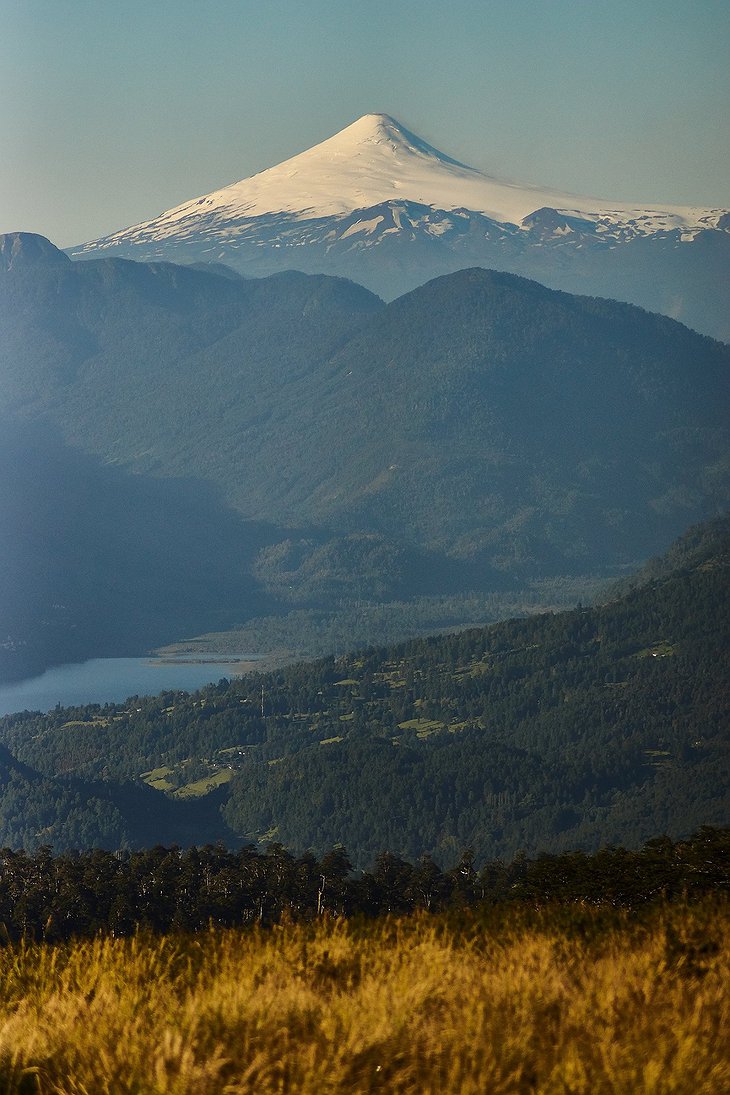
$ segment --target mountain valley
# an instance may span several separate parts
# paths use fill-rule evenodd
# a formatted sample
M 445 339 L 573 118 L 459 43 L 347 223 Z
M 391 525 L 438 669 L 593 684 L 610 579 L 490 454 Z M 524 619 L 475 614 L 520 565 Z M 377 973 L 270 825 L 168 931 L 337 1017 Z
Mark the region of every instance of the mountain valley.
M 494 618 L 496 594 L 507 605 L 556 606 L 552 588 L 620 574 L 663 547 L 690 523 L 728 508 L 727 415 L 730 349 L 669 320 L 627 305 L 557 292 L 513 275 L 470 269 L 437 279 L 389 304 L 348 280 L 294 273 L 245 280 L 231 271 L 105 258 L 74 263 L 41 236 L 4 236 L 0 250 L 0 411 L 5 419 L 3 503 L 26 547 L 19 551 L 8 541 L 3 667 L 6 676 L 96 650 L 118 653 L 267 619 L 321 612 L 355 621 L 348 645 L 403 637 L 408 631 L 377 630 L 372 621 L 387 605 L 431 605 L 412 619 L 410 634 Z M 478 598 L 461 618 L 443 602 Z M 82 615 L 67 617 L 68 603 L 84 605 Z

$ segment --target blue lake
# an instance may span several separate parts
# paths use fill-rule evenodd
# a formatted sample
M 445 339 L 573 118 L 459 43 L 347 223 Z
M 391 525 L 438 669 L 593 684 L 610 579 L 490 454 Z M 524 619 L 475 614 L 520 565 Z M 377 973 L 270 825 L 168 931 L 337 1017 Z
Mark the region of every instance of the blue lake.
M 155 695 L 166 690 L 181 690 L 192 691 L 222 678 L 236 676 L 242 661 L 256 661 L 260 656 L 253 654 L 232 654 L 215 656 L 207 655 L 205 660 L 165 659 L 152 657 L 95 659 L 48 669 L 40 676 L 0 686 L 0 715 L 25 710 L 47 711 L 59 704 L 69 706 L 110 702 L 119 703 L 133 695 Z

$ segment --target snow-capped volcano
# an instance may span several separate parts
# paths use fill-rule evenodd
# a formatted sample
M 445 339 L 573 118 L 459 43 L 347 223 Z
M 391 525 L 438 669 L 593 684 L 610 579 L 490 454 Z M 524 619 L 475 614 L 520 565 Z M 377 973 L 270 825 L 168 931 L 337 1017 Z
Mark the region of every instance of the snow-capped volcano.
M 323 142 L 265 171 L 173 208 L 154 219 L 105 238 L 105 244 L 147 236 L 162 238 L 192 228 L 197 221 L 214 213 L 223 221 L 286 213 L 305 219 L 336 216 L 394 201 L 407 201 L 443 210 L 465 209 L 481 213 L 495 221 L 517 225 L 538 209 L 549 207 L 573 216 L 617 225 L 631 223 L 639 234 L 676 228 L 691 231 L 714 226 L 724 211 L 681 207 L 640 207 L 629 204 L 607 203 L 496 179 L 441 153 L 385 114 L 367 114 Z
M 265 171 L 177 206 L 152 219 L 70 250 L 75 257 L 93 257 L 105 252 L 129 258 L 224 262 L 243 272 L 260 276 L 285 267 L 348 276 L 387 296 L 397 295 L 434 275 L 470 265 L 490 266 L 532 276 L 554 287 L 618 297 L 682 318 L 691 324 L 725 338 L 724 329 L 695 315 L 687 296 L 698 295 L 698 306 L 706 310 L 714 289 L 697 285 L 696 270 L 686 287 L 681 272 L 678 283 L 653 269 L 660 252 L 693 242 L 709 233 L 722 235 L 723 257 L 728 255 L 730 215 L 722 209 L 617 203 L 576 196 L 492 177 L 443 154 L 386 114 L 367 114 L 323 142 Z M 622 270 L 626 245 L 662 240 L 650 258 L 634 246 L 628 271 Z M 596 278 L 590 264 L 606 267 L 606 273 Z M 621 251 L 621 260 L 602 252 Z M 636 285 L 636 271 L 647 292 Z M 665 296 L 657 298 L 658 281 Z

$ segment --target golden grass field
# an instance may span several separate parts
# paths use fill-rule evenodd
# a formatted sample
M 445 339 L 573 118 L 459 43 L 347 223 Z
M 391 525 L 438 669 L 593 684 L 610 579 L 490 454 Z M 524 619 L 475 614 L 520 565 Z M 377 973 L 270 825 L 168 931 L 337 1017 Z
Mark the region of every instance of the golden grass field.
M 638 918 L 609 911 L 523 910 L 491 916 L 427 917 L 368 922 L 326 921 L 311 925 L 286 924 L 266 931 L 217 930 L 190 936 L 103 938 L 58 946 L 24 943 L 0 948 L 0 1095 L 36 1092 L 69 1095 L 165 1095 L 384 1093 L 396 1095 L 635 1095 L 724 1095 L 730 1091 L 730 985 L 729 906 L 713 901 L 694 907 L 665 906 Z

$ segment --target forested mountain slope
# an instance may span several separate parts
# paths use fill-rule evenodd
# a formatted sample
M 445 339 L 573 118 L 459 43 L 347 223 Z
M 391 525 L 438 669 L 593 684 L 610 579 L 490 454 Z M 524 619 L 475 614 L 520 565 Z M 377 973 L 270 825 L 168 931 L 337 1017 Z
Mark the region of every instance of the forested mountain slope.
M 689 524 L 727 507 L 729 447 L 725 413 L 730 387 L 730 348 L 629 305 L 560 293 L 508 274 L 471 269 L 437 279 L 386 306 L 366 290 L 342 280 L 288 273 L 256 282 L 160 263 L 148 265 L 110 259 L 76 263 L 23 246 L 0 276 L 0 370 L 3 406 L 14 414 L 50 416 L 74 444 L 139 473 L 200 479 L 218 487 L 240 514 L 288 529 L 317 527 L 330 537 L 362 532 L 385 536 L 390 546 L 380 570 L 405 546 L 474 562 L 488 585 L 496 572 L 515 574 L 578 573 L 636 562 L 663 548 Z M 308 559 L 321 543 L 299 537 L 295 550 Z
M 678 567 L 603 605 L 533 618 L 292 667 L 274 674 L 221 683 L 190 697 L 178 692 L 111 706 L 11 716 L 0 721 L 0 738 L 15 758 L 63 790 L 73 778 L 120 787 L 127 780 L 141 780 L 193 810 L 201 794 L 220 813 L 232 840 L 279 840 L 290 848 L 322 850 L 342 841 L 356 863 L 363 865 L 384 849 L 412 858 L 427 852 L 446 863 L 470 846 L 480 859 L 526 851 L 593 848 L 610 841 L 632 847 L 657 834 L 686 835 L 704 824 L 728 824 L 728 754 L 730 642 L 730 538 L 726 522 L 689 537 Z M 37 843 L 69 844 L 62 816 L 35 835 Z M 0 843 L 16 838 L 6 819 Z M 126 830 L 126 841 L 140 842 L 139 828 Z M 109 845 L 109 837 L 101 832 L 87 841 Z M 146 843 L 155 841 L 152 817 Z M 177 839 L 190 841 L 189 824 Z

